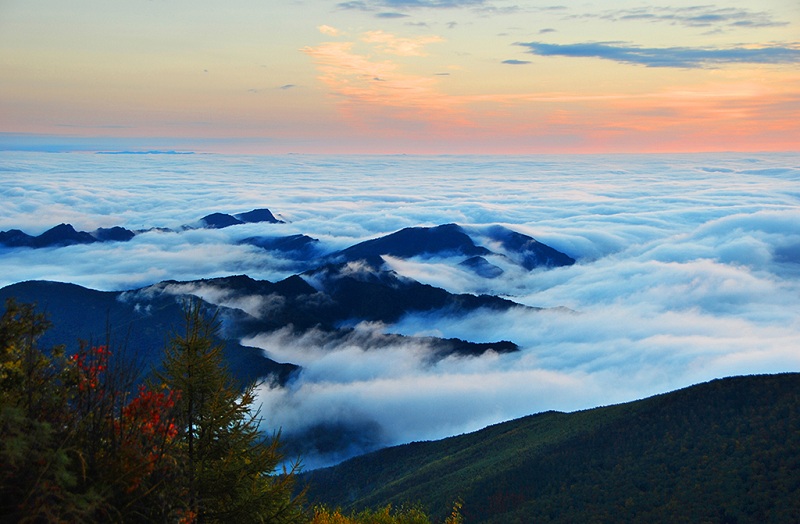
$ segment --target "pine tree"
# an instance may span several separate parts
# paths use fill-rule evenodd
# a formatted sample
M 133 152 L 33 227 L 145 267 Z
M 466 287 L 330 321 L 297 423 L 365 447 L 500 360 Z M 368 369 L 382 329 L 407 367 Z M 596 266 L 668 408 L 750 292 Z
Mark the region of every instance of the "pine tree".
M 282 460 L 278 434 L 267 438 L 260 433 L 258 412 L 251 411 L 255 396 L 255 383 L 242 388 L 233 379 L 224 362 L 223 346 L 216 342 L 218 325 L 215 314 L 209 319 L 198 300 L 185 306 L 185 332 L 174 335 L 166 350 L 161 378 L 169 389 L 180 393 L 176 402 L 184 463 L 188 505 L 187 514 L 200 522 L 238 522 L 296 523 L 306 521 L 301 501 L 292 495 L 295 467 L 278 475 L 274 474 Z

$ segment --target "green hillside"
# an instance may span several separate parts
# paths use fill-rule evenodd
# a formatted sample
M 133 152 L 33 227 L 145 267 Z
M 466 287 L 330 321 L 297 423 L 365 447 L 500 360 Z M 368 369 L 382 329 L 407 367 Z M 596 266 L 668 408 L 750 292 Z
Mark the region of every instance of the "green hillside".
M 309 483 L 309 500 L 346 508 L 421 502 L 433 515 L 443 515 L 457 498 L 463 500 L 466 523 L 613 522 L 800 522 L 800 373 L 722 379 L 630 403 L 571 413 L 548 412 L 492 426 L 477 432 L 433 442 L 414 443 L 391 448 L 350 460 L 338 466 L 306 473 L 303 480 Z

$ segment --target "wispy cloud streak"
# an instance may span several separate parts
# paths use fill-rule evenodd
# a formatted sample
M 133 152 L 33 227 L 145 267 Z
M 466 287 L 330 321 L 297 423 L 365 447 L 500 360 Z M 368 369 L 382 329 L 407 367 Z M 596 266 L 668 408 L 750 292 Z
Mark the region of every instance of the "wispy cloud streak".
M 583 18 L 598 18 L 611 21 L 652 22 L 657 22 L 701 28 L 718 27 L 731 28 L 757 28 L 786 26 L 788 22 L 776 20 L 772 14 L 764 11 L 754 11 L 742 8 L 728 7 L 717 7 L 710 4 L 700 6 L 677 7 L 669 6 L 645 6 L 627 9 L 611 10 L 598 14 L 576 15 Z
M 541 42 L 521 42 L 516 45 L 527 48 L 530 53 L 541 56 L 556 56 L 580 58 L 596 58 L 650 67 L 693 68 L 701 68 L 716 67 L 728 64 L 800 64 L 800 48 L 796 45 L 753 47 L 741 47 L 721 49 L 717 48 L 670 47 L 662 48 L 648 48 L 612 42 L 565 44 L 552 44 Z
M 357 0 L 337 4 L 340 9 L 353 9 L 367 11 L 371 11 L 390 8 L 391 9 L 417 9 L 421 8 L 442 9 L 449 9 L 481 6 L 485 4 L 487 0 Z

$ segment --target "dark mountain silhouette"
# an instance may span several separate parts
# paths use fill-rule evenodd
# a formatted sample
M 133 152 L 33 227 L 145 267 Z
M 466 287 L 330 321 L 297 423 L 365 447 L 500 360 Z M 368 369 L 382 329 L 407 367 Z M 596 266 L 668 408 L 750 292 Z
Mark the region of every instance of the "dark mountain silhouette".
M 219 229 L 235 225 L 243 224 L 244 222 L 231 215 L 223 213 L 212 213 L 201 218 L 200 221 L 201 227 L 211 229 Z
M 7 298 L 14 298 L 19 302 L 36 303 L 39 311 L 46 313 L 54 324 L 40 340 L 44 347 L 65 344 L 67 353 L 78 351 L 81 341 L 92 345 L 110 344 L 115 351 L 122 351 L 145 373 L 161 361 L 165 344 L 172 333 L 183 324 L 182 297 L 167 294 L 149 293 L 145 298 L 135 292 L 102 292 L 71 284 L 43 281 L 29 281 L 11 285 L 0 289 L 0 302 L 4 305 Z M 235 376 L 243 382 L 271 377 L 279 382 L 284 382 L 298 366 L 277 363 L 265 357 L 260 349 L 241 346 L 235 337 L 225 336 L 225 356 Z M 222 314 L 227 320 L 242 316 L 239 312 L 222 308 Z
M 268 251 L 276 251 L 287 255 L 296 260 L 303 261 L 309 261 L 317 258 L 320 254 L 319 240 L 302 234 L 279 237 L 263 236 L 245 238 L 239 242 L 242 244 L 250 244 L 264 249 Z
M 482 228 L 465 228 L 456 224 L 446 224 L 434 227 L 409 227 L 381 237 L 358 243 L 343 250 L 326 253 L 318 240 L 303 234 L 283 236 L 254 236 L 240 240 L 239 244 L 248 244 L 270 251 L 295 264 L 295 271 L 312 270 L 333 263 L 375 260 L 384 255 L 402 258 L 464 257 L 457 265 L 483 278 L 496 278 L 504 273 L 503 269 L 488 259 L 493 257 L 509 261 L 529 271 L 538 268 L 552 268 L 574 264 L 574 259 L 528 236 L 499 225 Z M 52 247 L 99 242 L 119 242 L 131 240 L 136 234 L 157 230 L 168 233 L 172 230 L 161 228 L 133 231 L 118 226 L 98 229 L 91 233 L 76 231 L 70 224 L 61 224 L 36 237 L 31 236 L 17 229 L 0 232 L 0 243 L 8 247 Z M 183 231 L 197 228 L 220 229 L 251 222 L 284 223 L 274 217 L 270 210 L 264 208 L 238 214 L 213 213 L 201 218 L 196 224 L 182 226 Z M 473 237 L 486 240 L 497 252 L 476 243 Z
M 258 223 L 262 222 L 275 223 L 283 223 L 283 221 L 276 219 L 269 209 L 263 208 L 233 215 L 218 212 L 207 215 L 199 220 L 202 227 L 212 229 L 218 229 L 246 223 Z
M 503 249 L 503 253 L 517 263 L 529 270 L 541 267 L 552 267 L 567 266 L 576 263 L 573 258 L 542 243 L 531 237 L 498 225 L 489 227 L 486 231 L 487 237 L 499 242 Z
M 130 240 L 137 234 L 134 232 L 119 226 L 115 226 L 111 228 L 100 228 L 94 231 L 93 236 L 98 240 L 104 242 L 115 241 L 122 242 Z
M 385 255 L 406 258 L 429 255 L 454 255 L 475 256 L 486 255 L 492 253 L 487 249 L 476 245 L 460 225 L 454 224 L 446 224 L 434 227 L 409 227 L 388 235 L 360 243 L 330 255 L 330 259 L 337 260 L 351 261 Z
M 404 315 L 411 312 L 439 312 L 443 314 L 457 315 L 480 309 L 506 310 L 520 305 L 508 300 L 489 295 L 453 294 L 443 289 L 428 285 L 400 275 L 393 271 L 385 269 L 383 260 L 378 256 L 351 262 L 326 265 L 303 274 L 307 279 L 321 288 L 330 300 L 330 307 L 321 318 L 327 318 L 329 323 L 342 322 L 351 319 L 378 321 L 390 323 L 398 320 Z
M 432 442 L 420 442 L 389 448 L 352 459 L 331 468 L 312 471 L 303 475 L 310 502 L 348 509 L 418 502 L 439 518 L 457 500 L 463 500 L 463 513 L 467 523 L 496 524 L 522 522 L 572 523 L 577 522 L 800 522 L 800 373 L 725 378 L 638 401 L 572 413 L 547 412 L 491 426 L 477 432 Z
M 7 231 L 0 231 L 0 244 L 10 247 L 32 247 L 34 237 L 23 232 L 23 231 L 16 229 L 12 229 Z
M 504 273 L 501 268 L 487 260 L 486 256 L 494 256 L 507 259 L 529 271 L 536 268 L 549 268 L 572 265 L 576 262 L 573 258 L 546 245 L 529 236 L 498 225 L 492 226 L 485 229 L 467 228 L 454 224 L 447 224 L 434 227 L 411 227 L 377 238 L 359 243 L 343 250 L 332 253 L 325 260 L 337 262 L 367 259 L 387 255 L 398 258 L 467 257 L 458 264 L 484 278 L 494 278 Z M 492 243 L 493 249 L 500 248 L 496 252 L 476 243 L 473 237 L 485 238 Z
M 166 281 L 142 289 L 128 292 L 130 296 L 146 298 L 152 296 L 192 292 L 202 294 L 202 290 L 214 289 L 217 295 L 226 295 L 229 299 L 260 298 L 266 305 L 258 312 L 239 316 L 234 324 L 229 323 L 228 329 L 232 336 L 243 337 L 256 333 L 290 327 L 298 333 L 313 329 L 328 333 L 327 341 L 353 336 L 352 327 L 363 321 L 372 321 L 392 324 L 408 313 L 427 313 L 456 316 L 482 309 L 502 311 L 523 306 L 511 301 L 489 295 L 456 294 L 400 276 L 384 268 L 382 259 L 374 259 L 372 265 L 363 260 L 355 263 L 332 264 L 274 283 L 264 280 L 256 280 L 244 275 L 199 280 L 188 282 Z M 490 349 L 500 352 L 513 351 L 519 348 L 511 342 L 477 343 L 455 339 L 447 340 L 427 338 L 434 354 L 443 355 L 455 352 L 466 354 L 479 354 Z M 381 336 L 372 333 L 369 340 L 361 340 L 361 344 L 379 347 L 398 340 L 399 335 L 386 334 Z
M 236 218 L 245 223 L 257 223 L 261 222 L 278 223 L 283 223 L 283 221 L 277 219 L 268 208 L 262 208 L 252 210 L 252 211 L 241 213 L 234 215 Z
M 331 343 L 339 339 L 361 337 L 360 343 L 366 348 L 400 343 L 407 338 L 392 333 L 370 333 L 367 337 L 352 328 L 364 320 L 391 324 L 406 314 L 419 312 L 440 315 L 460 315 L 481 309 L 505 310 L 521 306 L 511 301 L 487 295 L 454 294 L 401 276 L 384 268 L 381 258 L 371 264 L 364 262 L 333 264 L 274 283 L 242 275 L 185 282 L 166 281 L 144 288 L 121 292 L 100 292 L 69 284 L 41 281 L 22 282 L 0 289 L 0 301 L 12 296 L 22 302 L 35 302 L 51 316 L 55 324 L 47 336 L 52 344 L 65 342 L 75 351 L 79 340 L 104 341 L 108 334 L 115 343 L 130 346 L 149 366 L 160 360 L 166 333 L 182 323 L 181 303 L 188 296 L 203 296 L 212 289 L 220 299 L 210 308 L 220 308 L 229 360 L 236 375 L 244 381 L 273 375 L 284 381 L 294 369 L 262 358 L 260 350 L 244 349 L 237 342 L 245 337 L 288 327 L 299 333 L 315 329 Z M 451 354 L 478 355 L 489 350 L 500 352 L 517 351 L 517 346 L 508 340 L 490 343 L 428 337 L 420 340 L 429 347 L 432 360 Z M 264 305 L 258 311 L 238 309 L 236 304 L 251 299 Z
M 127 241 L 135 236 L 135 232 L 119 227 L 115 227 L 107 229 L 101 228 L 92 233 L 77 231 L 69 224 L 60 224 L 37 236 L 32 236 L 16 229 L 0 232 L 0 243 L 10 247 L 28 247 L 32 248 L 61 247 L 79 244 L 88 244 L 107 241 Z
M 129 241 L 137 234 L 155 230 L 165 232 L 172 232 L 167 228 L 153 228 L 136 231 L 132 231 L 117 225 L 110 228 L 100 228 L 92 232 L 76 231 L 72 225 L 62 223 L 37 236 L 31 236 L 18 229 L 13 229 L 6 231 L 0 231 L 0 244 L 10 247 L 28 247 L 32 248 L 61 247 L 79 244 L 87 244 L 97 242 L 120 242 Z M 239 224 L 260 222 L 283 223 L 275 218 L 268 209 L 263 208 L 236 215 L 231 215 L 223 213 L 213 213 L 200 219 L 200 227 L 212 229 L 219 229 Z M 185 225 L 183 229 L 193 229 L 193 226 Z
M 330 263 L 353 262 L 361 260 L 374 261 L 384 255 L 402 258 L 467 257 L 457 264 L 483 278 L 495 278 L 503 274 L 504 270 L 485 257 L 493 256 L 514 263 L 527 270 L 571 265 L 576 262 L 573 258 L 542 243 L 531 237 L 500 226 L 493 226 L 480 230 L 462 227 L 456 224 L 446 224 L 441 226 L 406 228 L 390 234 L 356 244 L 343 250 L 334 252 L 320 258 L 321 249 L 317 240 L 303 235 L 295 235 L 287 237 L 251 237 L 240 241 L 273 251 L 289 254 L 295 260 L 316 269 Z M 494 247 L 500 247 L 500 252 L 494 252 L 476 243 L 471 235 L 490 241 Z
M 479 276 L 490 279 L 495 278 L 503 274 L 504 270 L 497 266 L 489 262 L 483 256 L 473 256 L 459 263 L 459 265 L 467 268 Z
M 97 239 L 89 233 L 76 231 L 72 225 L 62 223 L 33 238 L 32 247 L 68 246 L 78 244 L 87 244 L 97 242 Z

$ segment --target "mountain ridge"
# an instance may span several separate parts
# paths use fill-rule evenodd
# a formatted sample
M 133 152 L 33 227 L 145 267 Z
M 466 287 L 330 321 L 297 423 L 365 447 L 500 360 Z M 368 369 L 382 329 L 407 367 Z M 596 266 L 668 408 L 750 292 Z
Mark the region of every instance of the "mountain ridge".
M 402 445 L 359 456 L 332 467 L 303 473 L 310 501 L 348 508 L 420 502 L 434 513 L 446 511 L 455 499 L 463 500 L 466 523 L 549 522 L 679 522 L 797 521 L 800 512 L 800 377 L 798 372 L 723 378 L 631 402 L 568 413 L 549 411 L 494 425 L 472 433 L 440 440 Z
M 313 329 L 325 333 L 329 341 L 352 336 L 354 326 L 362 322 L 377 322 L 388 325 L 413 312 L 436 312 L 441 315 L 457 316 L 483 308 L 506 310 L 517 307 L 537 310 L 505 299 L 488 295 L 455 294 L 399 275 L 383 266 L 380 258 L 372 265 L 364 260 L 358 265 L 359 271 L 352 271 L 352 263 L 332 264 L 276 282 L 253 279 L 245 274 L 190 281 L 166 280 L 143 288 L 121 291 L 98 291 L 73 284 L 48 281 L 27 281 L 0 288 L 0 300 L 15 298 L 20 301 L 38 303 L 56 322 L 44 340 L 52 344 L 65 343 L 74 348 L 77 341 L 112 336 L 118 341 L 140 346 L 147 360 L 152 362 L 163 346 L 163 342 L 152 337 L 157 333 L 166 333 L 180 324 L 181 301 L 190 295 L 203 299 L 210 309 L 220 309 L 225 322 L 224 337 L 229 350 L 228 357 L 233 357 L 240 340 L 258 334 L 288 328 L 298 334 Z M 478 355 L 490 350 L 502 353 L 520 349 L 511 341 L 473 342 L 454 338 L 416 337 L 430 347 L 432 358 L 442 358 L 450 354 Z M 287 380 L 291 373 L 280 364 L 267 359 L 268 367 L 253 355 L 242 362 L 246 368 L 237 370 L 244 380 L 269 377 L 252 374 L 257 370 L 275 372 L 280 382 Z M 414 338 L 388 332 L 370 337 L 371 343 L 376 345 Z M 244 303 L 260 304 L 252 311 Z
M 540 268 L 550 269 L 575 264 L 575 259 L 546 245 L 529 236 L 500 225 L 467 227 L 452 223 L 429 227 L 419 226 L 406 228 L 354 244 L 344 249 L 326 252 L 319 240 L 304 234 L 251 236 L 236 241 L 237 244 L 251 245 L 298 263 L 306 271 L 326 264 L 376 259 L 385 256 L 407 259 L 417 258 L 428 259 L 435 257 L 461 258 L 457 266 L 482 278 L 491 279 L 499 276 L 506 271 L 486 257 L 508 262 L 528 271 Z M 78 231 L 70 224 L 62 223 L 35 237 L 17 229 L 0 231 L 0 245 L 10 248 L 54 248 L 101 242 L 126 242 L 143 233 L 154 231 L 178 233 L 196 229 L 221 229 L 249 223 L 284 224 L 268 208 L 263 208 L 237 214 L 215 212 L 203 217 L 193 224 L 187 224 L 176 230 L 165 228 L 153 228 L 133 231 L 120 226 L 101 228 L 91 232 Z M 494 249 L 486 248 L 481 242 L 491 244 Z
M 71 224 L 62 223 L 47 230 L 39 235 L 30 235 L 18 229 L 12 229 L 5 231 L 0 231 L 0 244 L 9 247 L 26 247 L 31 248 L 62 247 L 99 242 L 125 242 L 142 233 L 153 230 L 172 232 L 170 228 L 155 228 L 134 231 L 120 226 L 115 226 L 108 228 L 99 228 L 91 232 L 81 231 L 76 230 Z M 239 224 L 265 222 L 274 223 L 285 223 L 278 219 L 265 207 L 247 212 L 231 215 L 224 213 L 213 213 L 201 218 L 198 223 L 199 227 L 210 229 L 219 229 Z M 182 229 L 194 229 L 198 226 L 184 225 Z

